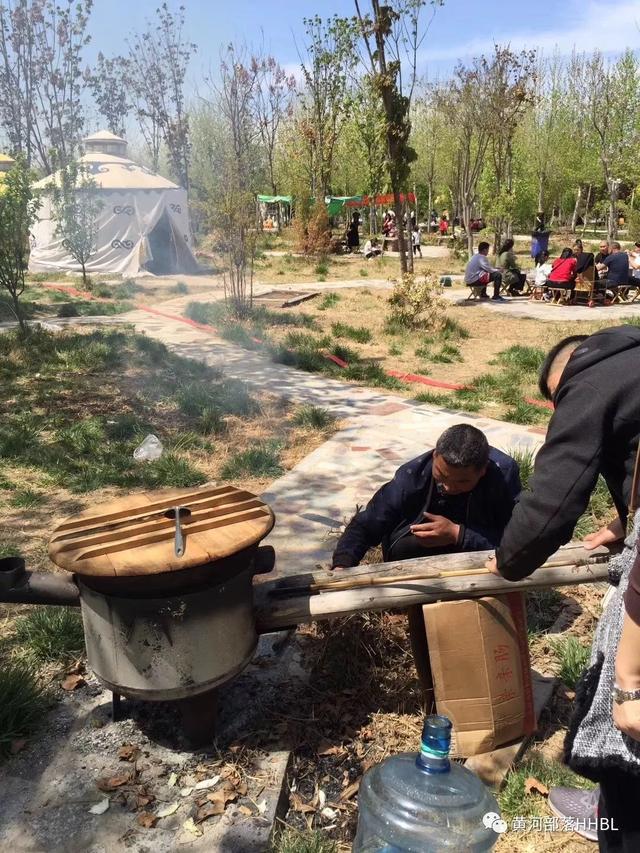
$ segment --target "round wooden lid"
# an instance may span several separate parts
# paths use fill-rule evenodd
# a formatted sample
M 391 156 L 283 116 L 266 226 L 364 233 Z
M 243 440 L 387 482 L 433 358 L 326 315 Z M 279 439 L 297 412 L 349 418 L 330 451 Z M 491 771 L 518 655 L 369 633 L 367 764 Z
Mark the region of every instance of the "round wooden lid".
M 228 557 L 257 543 L 270 532 L 275 522 L 273 511 L 255 495 L 231 486 L 205 487 L 195 489 L 165 490 L 136 494 L 97 506 L 64 521 L 56 527 L 49 545 L 49 558 L 59 567 L 81 575 L 107 577 L 151 575 L 182 570 Z M 184 553 L 180 557 L 175 554 L 175 520 L 170 511 L 177 506 L 190 510 L 180 520 L 184 542 Z

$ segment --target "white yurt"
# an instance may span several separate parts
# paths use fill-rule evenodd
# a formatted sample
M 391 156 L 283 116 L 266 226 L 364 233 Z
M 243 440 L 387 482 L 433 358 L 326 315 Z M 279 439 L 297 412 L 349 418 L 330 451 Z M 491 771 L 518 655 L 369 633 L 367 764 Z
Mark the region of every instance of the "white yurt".
M 162 275 L 197 272 L 199 268 L 193 253 L 186 190 L 127 158 L 127 144 L 125 140 L 107 131 L 100 131 L 83 140 L 84 153 L 80 159 L 97 184 L 97 194 L 102 204 L 98 219 L 97 250 L 87 263 L 87 271 L 95 273 L 117 273 L 128 276 L 143 273 Z M 51 201 L 46 192 L 56 178 L 55 173 L 36 183 L 34 188 L 45 191 L 38 221 L 32 231 L 29 271 L 36 272 L 59 270 L 80 271 L 80 266 L 65 249 L 62 238 L 55 236 L 55 223 L 51 217 Z

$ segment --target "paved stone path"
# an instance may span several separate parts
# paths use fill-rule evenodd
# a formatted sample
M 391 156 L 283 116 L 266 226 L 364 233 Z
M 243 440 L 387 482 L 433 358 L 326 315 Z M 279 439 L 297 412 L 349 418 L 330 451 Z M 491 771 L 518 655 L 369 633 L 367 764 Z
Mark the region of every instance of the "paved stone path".
M 569 306 L 555 305 L 522 297 L 506 298 L 504 302 L 497 303 L 490 300 L 467 300 L 468 288 L 454 288 L 444 290 L 446 298 L 455 304 L 473 310 L 484 310 L 519 317 L 531 318 L 548 322 L 612 322 L 633 317 L 640 317 L 640 301 L 630 304 L 619 304 L 603 307 Z

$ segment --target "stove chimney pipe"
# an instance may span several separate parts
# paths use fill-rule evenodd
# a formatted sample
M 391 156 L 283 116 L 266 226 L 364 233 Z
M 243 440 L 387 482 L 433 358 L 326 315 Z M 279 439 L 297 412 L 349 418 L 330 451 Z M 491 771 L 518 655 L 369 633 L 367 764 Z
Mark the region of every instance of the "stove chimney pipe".
M 18 557 L 8 557 L 0 559 L 0 601 L 7 603 L 37 604 L 52 605 L 79 606 L 80 602 L 79 590 L 72 577 L 51 573 L 26 571 L 24 558 Z

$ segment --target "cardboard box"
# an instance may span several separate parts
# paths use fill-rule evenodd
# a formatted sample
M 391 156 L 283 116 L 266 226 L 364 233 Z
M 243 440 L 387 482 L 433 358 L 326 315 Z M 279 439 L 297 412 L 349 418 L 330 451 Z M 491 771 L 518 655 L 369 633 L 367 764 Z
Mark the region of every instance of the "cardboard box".
M 453 726 L 453 751 L 457 756 L 466 757 L 486 752 L 533 733 L 536 726 L 526 626 L 525 597 L 520 593 L 510 593 L 504 596 L 430 604 L 423 607 L 437 711 L 451 719 Z

